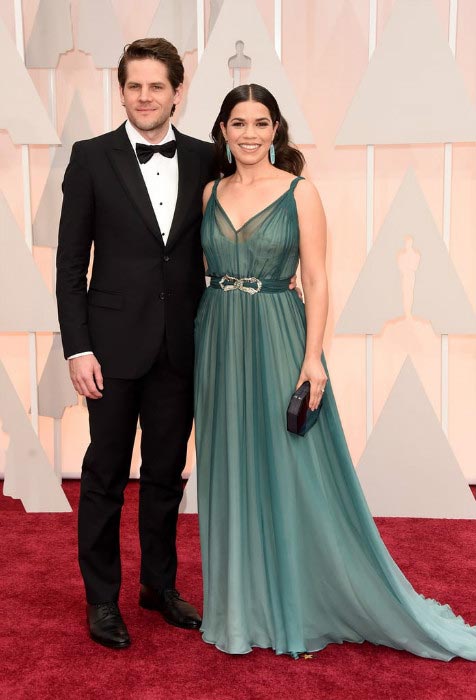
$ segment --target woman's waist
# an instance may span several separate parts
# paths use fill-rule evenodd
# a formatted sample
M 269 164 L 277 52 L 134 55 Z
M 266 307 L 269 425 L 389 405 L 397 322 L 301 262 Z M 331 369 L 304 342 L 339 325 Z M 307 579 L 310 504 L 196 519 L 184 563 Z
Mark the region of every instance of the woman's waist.
M 242 275 L 235 273 L 216 273 L 211 271 L 207 273 L 210 277 L 210 287 L 221 290 L 224 292 L 241 292 L 252 295 L 259 293 L 277 293 L 289 291 L 290 276 L 282 277 L 274 276 L 272 277 L 268 276 Z

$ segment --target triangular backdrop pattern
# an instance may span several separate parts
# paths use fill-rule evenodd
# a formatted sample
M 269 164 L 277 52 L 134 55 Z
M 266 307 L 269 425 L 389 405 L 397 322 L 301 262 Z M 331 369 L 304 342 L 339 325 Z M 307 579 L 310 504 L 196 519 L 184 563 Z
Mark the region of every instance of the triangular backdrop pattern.
M 14 332 L 59 331 L 56 306 L 48 290 L 45 285 L 37 267 L 3 195 L 0 193 L 0 280 L 0 332 Z
M 4 24 L 0 18 L 0 64 L 3 68 L 0 72 L 0 94 L 4 96 L 0 101 L 0 128 L 8 131 L 14 144 L 59 144 L 59 139 L 21 58 Z
M 336 168 L 336 158 L 348 157 L 349 151 L 336 150 L 334 144 L 337 130 L 348 107 L 350 97 L 355 91 L 368 64 L 368 41 L 363 32 L 350 0 L 345 0 L 333 26 L 316 57 L 316 67 L 313 77 L 313 100 L 316 112 L 319 116 L 319 125 L 315 132 L 321 173 L 330 167 Z M 348 37 L 352 37 L 352 56 L 349 60 L 349 41 Z M 331 106 L 329 102 L 329 94 L 333 96 Z M 359 152 L 357 157 L 362 158 Z
M 393 144 L 471 142 L 476 140 L 476 109 L 471 102 L 464 85 L 463 78 L 451 51 L 436 13 L 433 0 L 397 0 L 394 8 L 360 85 L 353 99 L 336 139 L 338 145 Z
M 28 68 L 56 68 L 60 55 L 73 49 L 73 39 L 70 10 L 70 0 L 40 0 L 32 31 L 25 52 L 25 62 Z
M 402 281 L 397 259 L 398 254 L 404 247 L 405 236 L 413 237 L 413 246 L 420 254 L 420 262 L 415 274 L 412 315 L 417 318 L 430 321 L 436 334 L 476 334 L 476 317 L 419 185 L 413 170 L 409 169 L 385 219 L 379 234 L 369 254 L 336 326 L 336 334 L 378 334 L 386 322 L 403 317 Z
M 146 37 L 165 37 L 176 46 L 179 54 L 183 56 L 187 52 L 193 52 L 197 47 L 197 32 L 196 9 L 197 5 L 196 0 L 183 0 L 179 3 L 174 0 L 161 0 L 147 33 Z
M 53 334 L 53 343 L 44 368 L 38 387 L 39 415 L 50 417 L 57 419 L 61 419 L 66 408 L 78 404 L 78 397 L 70 379 L 68 363 L 64 358 L 60 334 Z
M 77 49 L 91 55 L 96 68 L 117 68 L 118 62 L 124 48 L 125 43 L 117 17 L 110 0 L 80 0 L 77 39 Z M 138 5 L 138 11 L 140 11 L 140 5 Z
M 186 104 L 180 115 L 179 128 L 185 132 L 207 141 L 225 94 L 234 87 L 227 62 L 236 52 L 236 43 L 239 39 L 244 42 L 244 53 L 252 58 L 251 76 L 250 81 L 265 85 L 275 96 L 282 112 L 289 124 L 291 136 L 295 143 L 306 144 L 314 142 L 312 132 L 299 106 L 291 84 L 277 55 L 267 29 L 253 0 L 242 0 L 238 3 L 233 0 L 225 0 L 189 89 Z
M 210 12 L 209 17 L 209 25 L 208 29 L 210 34 L 213 30 L 217 19 L 222 8 L 224 0 L 210 0 L 209 11 Z
M 476 502 L 464 477 L 411 361 L 407 357 L 371 435 L 357 469 L 359 478 L 373 516 L 394 517 L 459 518 L 476 519 Z
M 56 150 L 49 174 L 39 204 L 33 224 L 33 241 L 35 245 L 47 247 L 56 248 L 58 243 L 58 231 L 62 202 L 62 191 L 61 187 L 66 167 L 69 161 L 73 143 L 78 140 L 92 138 L 93 134 L 88 122 L 79 93 L 75 93 L 65 123 L 62 134 L 62 146 Z
M 0 416 L 2 432 L 8 434 L 9 440 L 5 461 L 5 474 L 3 490 L 4 495 L 21 500 L 26 512 L 71 512 L 71 508 L 58 480 L 29 421 L 21 403 L 1 361 L 0 364 Z

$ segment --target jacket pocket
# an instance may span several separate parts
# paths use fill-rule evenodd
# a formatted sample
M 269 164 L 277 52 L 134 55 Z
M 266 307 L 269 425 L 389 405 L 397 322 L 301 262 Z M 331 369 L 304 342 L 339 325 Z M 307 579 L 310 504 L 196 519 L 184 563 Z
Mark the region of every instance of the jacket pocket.
M 88 292 L 88 305 L 103 307 L 111 309 L 120 310 L 123 308 L 123 295 L 119 293 L 109 292 L 98 290 L 99 289 L 90 288 Z

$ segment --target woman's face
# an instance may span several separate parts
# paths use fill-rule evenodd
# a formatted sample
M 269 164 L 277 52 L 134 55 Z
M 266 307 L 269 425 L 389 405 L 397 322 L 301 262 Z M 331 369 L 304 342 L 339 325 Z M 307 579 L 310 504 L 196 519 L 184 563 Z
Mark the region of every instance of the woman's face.
M 268 157 L 268 153 L 279 123 L 273 123 L 271 116 L 267 107 L 261 103 L 249 100 L 239 103 L 232 110 L 226 126 L 222 121 L 220 125 L 225 139 L 228 143 L 232 153 L 237 162 L 249 165 L 255 164 Z

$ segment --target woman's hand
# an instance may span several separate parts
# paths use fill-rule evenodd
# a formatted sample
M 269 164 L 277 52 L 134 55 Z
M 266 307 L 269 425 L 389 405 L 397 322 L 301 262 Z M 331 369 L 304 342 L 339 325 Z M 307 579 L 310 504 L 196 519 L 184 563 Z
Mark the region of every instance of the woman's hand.
M 295 274 L 290 278 L 289 289 L 291 291 L 296 291 L 297 295 L 301 301 L 303 299 L 303 295 L 302 291 L 297 285 L 297 275 Z
M 298 381 L 296 387 L 297 389 L 304 381 L 309 381 L 311 386 L 309 409 L 314 411 L 318 406 L 324 393 L 327 382 L 327 376 L 323 366 L 321 360 L 313 360 L 305 359 L 303 363 Z

